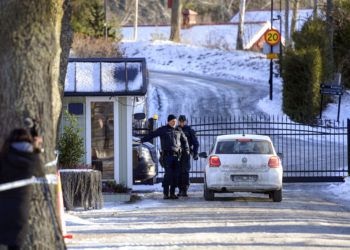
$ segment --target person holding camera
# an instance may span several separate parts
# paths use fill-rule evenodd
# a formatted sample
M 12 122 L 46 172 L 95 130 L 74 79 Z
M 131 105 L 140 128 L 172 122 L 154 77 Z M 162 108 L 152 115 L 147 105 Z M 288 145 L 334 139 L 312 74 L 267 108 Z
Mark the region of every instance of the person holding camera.
M 37 136 L 33 137 L 26 129 L 19 128 L 13 130 L 5 141 L 0 152 L 0 184 L 8 183 L 20 180 L 28 179 L 33 176 L 38 177 L 44 177 L 45 175 L 43 166 L 39 156 L 41 150 L 42 138 Z M 26 186 L 0 192 L 0 245 L 4 245 L 8 247 L 8 249 L 21 249 L 27 236 L 29 223 L 30 200 L 32 196 L 32 188 L 31 184 Z
M 179 161 L 182 155 L 186 154 L 189 155 L 189 148 L 188 143 L 186 137 L 180 128 L 176 126 L 176 115 L 169 115 L 167 120 L 168 124 L 157 129 L 141 139 L 141 143 L 149 141 L 156 137 L 160 137 L 161 145 L 161 154 L 163 165 L 165 172 L 163 182 L 163 189 L 164 199 L 179 199 L 175 194 L 175 190 L 177 186 L 178 177 L 179 173 Z
M 188 197 L 188 196 L 187 192 L 190 184 L 189 173 L 191 166 L 190 159 L 190 155 L 184 154 L 182 156 L 181 154 L 180 165 L 180 171 L 178 183 L 179 185 L 179 192 L 178 196 Z M 186 137 L 189 145 L 190 151 L 191 154 L 194 160 L 198 160 L 198 153 L 199 143 L 195 132 L 190 126 L 186 124 L 187 120 L 185 115 L 180 115 L 178 121 L 179 121 L 179 125 L 178 125 L 182 130 Z

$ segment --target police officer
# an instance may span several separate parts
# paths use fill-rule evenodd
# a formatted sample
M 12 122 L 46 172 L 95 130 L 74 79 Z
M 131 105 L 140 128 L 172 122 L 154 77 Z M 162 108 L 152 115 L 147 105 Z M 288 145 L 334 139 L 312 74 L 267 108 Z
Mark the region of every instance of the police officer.
M 181 155 L 189 155 L 189 148 L 188 143 L 186 137 L 180 128 L 176 127 L 176 116 L 171 114 L 167 118 L 168 124 L 159 128 L 143 138 L 141 139 L 141 143 L 152 140 L 154 138 L 159 136 L 161 141 L 161 147 L 162 151 L 161 154 L 163 165 L 165 172 L 163 182 L 163 189 L 164 199 L 179 199 L 175 194 L 175 190 L 177 185 L 179 170 L 179 162 Z
M 179 183 L 179 192 L 178 196 L 188 197 L 187 192 L 190 184 L 189 179 L 189 172 L 191 167 L 190 162 L 190 155 L 183 154 L 182 156 L 181 154 L 180 165 L 180 171 L 178 185 Z M 198 160 L 198 153 L 199 143 L 195 132 L 190 126 L 186 125 L 186 116 L 184 115 L 180 115 L 178 120 L 179 122 L 179 126 L 182 130 L 186 137 L 190 148 L 190 152 L 194 160 Z

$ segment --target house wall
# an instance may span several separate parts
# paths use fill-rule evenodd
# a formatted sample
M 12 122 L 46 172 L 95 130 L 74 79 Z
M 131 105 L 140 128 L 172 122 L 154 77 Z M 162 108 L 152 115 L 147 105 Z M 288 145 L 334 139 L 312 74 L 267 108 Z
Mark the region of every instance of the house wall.
M 119 146 L 120 144 L 119 151 L 119 182 L 129 188 L 132 188 L 133 177 L 132 176 L 132 133 L 132 101 L 131 97 L 118 97 L 118 111 L 120 119 L 119 120 Z
M 261 36 L 253 45 L 250 49 L 250 50 L 260 52 L 262 51 L 264 43 L 265 43 L 265 40 L 264 36 Z

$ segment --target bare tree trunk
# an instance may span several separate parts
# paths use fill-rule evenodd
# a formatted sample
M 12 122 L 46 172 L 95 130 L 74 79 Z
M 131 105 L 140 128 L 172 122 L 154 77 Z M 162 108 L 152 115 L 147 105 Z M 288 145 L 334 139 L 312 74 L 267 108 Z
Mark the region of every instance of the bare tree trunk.
M 290 37 L 289 20 L 289 14 L 290 10 L 289 1 L 291 0 L 285 0 L 285 46 L 288 47 L 289 47 L 290 43 Z
M 23 119 L 29 116 L 40 120 L 40 127 L 44 140 L 44 146 L 45 150 L 44 157 L 44 161 L 50 161 L 54 159 L 54 153 L 56 138 L 56 129 L 59 115 L 61 111 L 61 105 L 60 90 L 58 82 L 59 77 L 60 57 L 61 50 L 60 45 L 60 39 L 61 25 L 63 10 L 63 0 L 36 0 L 16 1 L 4 0 L 0 2 L 0 20 L 1 26 L 0 33 L 0 59 L 1 63 L 0 72 L 0 85 L 1 89 L 0 96 L 1 103 L 0 104 L 0 144 L 2 144 L 4 139 L 14 127 L 23 127 Z
M 244 0 L 240 0 L 240 6 L 239 21 L 239 25 L 238 29 L 237 38 L 236 49 L 239 50 L 243 50 L 244 48 L 243 44 L 244 26 L 244 21 L 245 13 L 246 1 Z
M 63 89 L 65 80 L 66 73 L 68 62 L 69 54 L 73 40 L 73 31 L 70 24 L 71 17 L 72 11 L 71 0 L 64 0 L 64 4 L 63 6 L 64 12 L 62 20 L 62 26 L 60 40 L 61 48 L 62 50 L 60 58 L 60 66 L 59 83 L 61 88 Z M 63 90 L 59 93 L 63 94 Z
M 314 0 L 313 7 L 313 17 L 315 20 L 318 16 L 318 0 Z
M 170 40 L 176 42 L 180 42 L 181 38 L 180 39 L 181 21 L 181 14 L 182 4 L 182 0 L 173 0 L 172 6 L 171 19 L 171 29 Z
M 61 110 L 61 95 L 63 89 L 58 82 L 63 80 L 63 75 L 59 81 L 60 70 L 65 71 L 66 58 L 60 62 L 60 39 L 65 39 L 61 35 L 61 30 L 64 0 L 0 0 L 0 59 L 1 63 L 0 72 L 0 146 L 12 129 L 16 127 L 23 127 L 23 119 L 29 116 L 40 121 L 40 132 L 44 140 L 44 147 L 43 162 L 54 160 L 54 151 L 56 143 L 56 133 L 58 120 Z M 52 211 L 36 202 L 31 208 L 30 216 L 32 231 L 26 249 L 33 249 L 44 239 L 52 239 L 47 242 L 46 249 L 64 249 L 64 243 L 61 235 L 56 234 L 54 225 L 44 226 L 52 217 Z M 33 199 L 40 199 L 41 194 L 34 192 Z M 51 202 L 56 203 L 56 198 Z
M 296 30 L 296 25 L 298 14 L 299 0 L 294 0 L 293 3 L 293 10 L 291 24 L 290 35 L 292 35 Z
M 332 80 L 334 71 L 334 61 L 333 46 L 334 26 L 333 17 L 333 13 L 334 9 L 333 0 L 327 0 L 326 16 L 327 26 L 328 40 L 327 59 L 327 69 L 326 76 L 328 80 Z

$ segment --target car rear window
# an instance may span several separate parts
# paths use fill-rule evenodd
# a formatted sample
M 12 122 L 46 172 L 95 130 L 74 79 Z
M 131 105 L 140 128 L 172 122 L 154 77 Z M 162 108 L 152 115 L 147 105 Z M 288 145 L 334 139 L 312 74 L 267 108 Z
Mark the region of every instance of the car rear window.
M 246 140 L 242 141 L 238 140 L 232 140 L 228 141 L 221 141 L 217 143 L 216 149 L 215 153 L 218 154 L 273 154 L 273 152 L 271 144 L 269 141 L 261 140 Z

